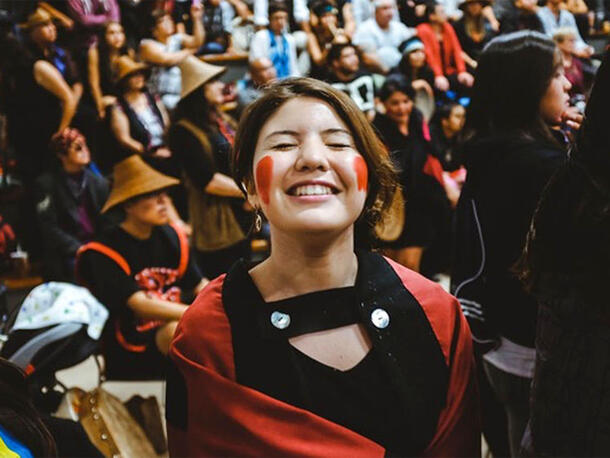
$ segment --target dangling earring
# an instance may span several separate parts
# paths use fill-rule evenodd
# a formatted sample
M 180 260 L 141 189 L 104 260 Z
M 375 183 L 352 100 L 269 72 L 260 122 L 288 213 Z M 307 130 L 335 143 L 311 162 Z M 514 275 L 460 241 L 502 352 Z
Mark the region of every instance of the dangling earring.
M 261 214 L 259 208 L 255 209 L 254 225 L 254 229 L 255 233 L 259 233 L 262 229 L 262 223 L 263 223 Z

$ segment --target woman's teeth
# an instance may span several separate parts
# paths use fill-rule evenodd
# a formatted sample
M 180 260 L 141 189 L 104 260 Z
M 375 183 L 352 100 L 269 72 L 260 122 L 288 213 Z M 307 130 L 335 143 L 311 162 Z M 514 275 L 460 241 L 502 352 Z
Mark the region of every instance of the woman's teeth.
M 305 186 L 300 186 L 295 189 L 294 195 L 299 196 L 308 196 L 325 195 L 332 194 L 332 190 L 330 187 L 322 185 L 307 185 Z

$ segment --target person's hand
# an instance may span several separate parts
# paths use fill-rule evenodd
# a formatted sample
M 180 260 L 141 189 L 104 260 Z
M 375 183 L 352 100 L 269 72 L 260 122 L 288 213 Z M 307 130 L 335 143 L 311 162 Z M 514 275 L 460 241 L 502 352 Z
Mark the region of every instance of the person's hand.
M 434 81 L 435 87 L 439 90 L 443 92 L 449 90 L 450 86 L 449 82 L 445 76 L 441 75 L 440 76 L 436 76 Z
M 151 156 L 159 158 L 169 158 L 172 156 L 172 152 L 166 147 L 161 147 L 157 149 L 156 149 L 152 155 Z
M 500 30 L 500 22 L 494 17 L 492 18 L 488 18 L 491 27 L 494 32 L 499 32 Z
M 566 132 L 568 136 L 570 141 L 575 141 L 575 136 L 578 131 L 579 130 L 584 118 L 580 111 L 575 107 L 570 107 L 562 113 L 562 123 L 569 128 Z
M 467 87 L 471 87 L 472 86 L 474 82 L 474 78 L 470 73 L 466 72 L 462 72 L 458 74 L 457 78 L 459 82 L 463 85 Z
M 433 96 L 433 91 L 431 87 L 428 83 L 428 82 L 422 79 L 418 79 L 413 81 L 412 84 L 413 89 L 416 91 L 420 90 L 424 90 L 429 96 Z
M 193 20 L 198 20 L 202 18 L 204 9 L 203 10 L 203 6 L 201 2 L 193 2 L 191 6 L 190 13 Z
M 254 211 L 254 207 L 246 200 L 245 200 L 242 206 L 243 210 L 247 212 L 251 212 Z
M 580 58 L 587 59 L 591 57 L 594 53 L 594 48 L 590 46 L 587 46 L 573 53 L 575 55 Z

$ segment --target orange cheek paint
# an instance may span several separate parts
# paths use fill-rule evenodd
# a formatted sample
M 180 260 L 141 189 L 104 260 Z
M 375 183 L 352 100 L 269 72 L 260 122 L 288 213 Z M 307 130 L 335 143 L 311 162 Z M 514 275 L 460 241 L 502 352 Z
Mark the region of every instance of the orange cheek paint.
M 264 156 L 258 163 L 256 169 L 256 179 L 257 191 L 261 198 L 264 203 L 267 204 L 269 203 L 269 194 L 270 190 L 271 180 L 273 169 L 273 159 L 269 156 Z
M 354 168 L 357 178 L 357 183 L 358 191 L 366 191 L 368 184 L 368 168 L 366 162 L 362 156 L 356 156 L 354 159 Z

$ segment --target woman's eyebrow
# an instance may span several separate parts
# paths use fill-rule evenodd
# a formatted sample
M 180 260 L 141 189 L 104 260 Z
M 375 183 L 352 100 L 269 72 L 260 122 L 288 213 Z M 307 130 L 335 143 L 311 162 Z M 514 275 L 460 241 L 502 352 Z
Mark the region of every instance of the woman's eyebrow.
M 322 131 L 323 136 L 324 135 L 334 134 L 338 133 L 347 135 L 351 137 L 353 135 L 348 130 L 341 128 L 332 128 Z
M 284 135 L 293 136 L 295 137 L 299 135 L 296 131 L 290 130 L 278 130 L 280 131 L 275 131 L 267 135 L 264 140 L 266 141 L 276 136 L 280 136 Z

